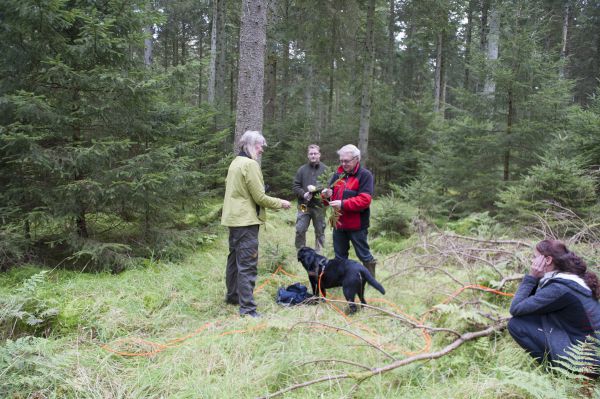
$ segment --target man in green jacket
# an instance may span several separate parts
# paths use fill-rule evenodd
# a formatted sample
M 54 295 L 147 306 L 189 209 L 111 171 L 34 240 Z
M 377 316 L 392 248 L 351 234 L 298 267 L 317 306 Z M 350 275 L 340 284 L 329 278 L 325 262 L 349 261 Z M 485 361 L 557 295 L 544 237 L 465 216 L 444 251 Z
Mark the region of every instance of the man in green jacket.
M 265 139 L 258 131 L 245 131 L 240 140 L 240 152 L 229 166 L 226 182 L 226 188 L 221 221 L 222 225 L 229 227 L 229 252 L 226 271 L 226 303 L 239 305 L 239 313 L 243 316 L 259 317 L 253 295 L 257 275 L 258 253 L 258 240 L 259 226 L 265 222 L 266 218 L 265 208 L 280 209 L 278 208 L 290 209 L 290 202 L 286 200 L 267 196 L 265 193 L 263 177 L 260 166 L 257 160 L 263 152 L 263 147 L 267 145 Z

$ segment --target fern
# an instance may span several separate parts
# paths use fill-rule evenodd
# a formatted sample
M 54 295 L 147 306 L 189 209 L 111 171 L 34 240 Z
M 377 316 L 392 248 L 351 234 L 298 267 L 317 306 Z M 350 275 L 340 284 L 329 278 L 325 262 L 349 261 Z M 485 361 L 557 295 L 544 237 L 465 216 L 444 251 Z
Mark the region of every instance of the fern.
M 560 398 L 571 397 L 565 392 L 560 390 L 547 375 L 538 373 L 533 371 L 527 371 L 516 368 L 502 366 L 495 369 L 500 376 L 504 386 L 512 386 L 516 388 L 521 392 L 526 394 L 526 397 L 531 397 L 541 399 Z
M 27 279 L 15 290 L 15 294 L 0 299 L 0 338 L 8 338 L 20 332 L 37 333 L 49 327 L 58 314 L 58 310 L 50 306 L 45 300 L 38 298 L 37 295 L 41 286 L 46 282 L 48 271 L 41 271 Z
M 585 340 L 566 349 L 567 356 L 561 356 L 561 359 L 556 360 L 556 365 L 553 369 L 569 378 L 579 380 L 588 378 L 589 375 L 600 375 L 600 339 L 590 336 Z

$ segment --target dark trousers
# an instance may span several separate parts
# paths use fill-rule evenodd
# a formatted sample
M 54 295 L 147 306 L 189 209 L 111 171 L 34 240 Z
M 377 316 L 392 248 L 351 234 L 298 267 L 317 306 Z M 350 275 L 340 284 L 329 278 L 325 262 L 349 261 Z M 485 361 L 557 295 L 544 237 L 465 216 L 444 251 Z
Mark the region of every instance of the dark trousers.
M 528 315 L 524 316 L 516 316 L 509 320 L 507 328 L 510 334 L 517 343 L 539 362 L 541 362 L 547 356 L 549 349 L 546 339 L 545 333 L 543 332 L 542 325 L 541 316 L 537 315 Z
M 312 220 L 315 233 L 315 246 L 314 248 L 319 254 L 324 246 L 325 236 L 325 210 L 321 207 L 308 207 L 306 212 L 298 211 L 297 215 L 296 224 L 295 246 L 297 251 L 298 250 L 306 245 L 306 233 Z
M 334 253 L 337 258 L 348 259 L 350 243 L 351 241 L 357 256 L 361 262 L 371 262 L 374 258 L 370 251 L 367 239 L 368 231 L 367 229 L 363 229 L 356 231 L 352 231 L 333 229 L 333 239 Z
M 226 274 L 227 302 L 238 302 L 240 306 L 239 310 L 240 314 L 246 314 L 256 310 L 256 304 L 254 300 L 253 293 L 257 276 L 258 252 L 258 243 L 259 225 L 235 227 L 229 227 L 229 253 L 227 261 Z

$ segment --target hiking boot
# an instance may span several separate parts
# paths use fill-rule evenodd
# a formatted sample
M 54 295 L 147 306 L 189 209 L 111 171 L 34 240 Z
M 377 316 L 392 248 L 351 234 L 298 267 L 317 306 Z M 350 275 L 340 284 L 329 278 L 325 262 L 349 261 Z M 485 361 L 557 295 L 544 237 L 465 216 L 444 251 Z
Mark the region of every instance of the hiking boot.
M 375 272 L 377 261 L 376 259 L 372 259 L 372 260 L 364 262 L 363 263 L 363 264 L 369 271 L 374 278 L 375 276 Z
M 237 299 L 233 300 L 235 299 L 226 298 L 225 300 L 226 304 L 233 305 L 239 305 L 239 300 Z
M 243 313 L 239 315 L 243 317 L 249 316 L 247 317 L 257 318 L 261 318 L 262 316 L 260 313 L 254 310 L 255 311 L 252 311 L 247 313 Z

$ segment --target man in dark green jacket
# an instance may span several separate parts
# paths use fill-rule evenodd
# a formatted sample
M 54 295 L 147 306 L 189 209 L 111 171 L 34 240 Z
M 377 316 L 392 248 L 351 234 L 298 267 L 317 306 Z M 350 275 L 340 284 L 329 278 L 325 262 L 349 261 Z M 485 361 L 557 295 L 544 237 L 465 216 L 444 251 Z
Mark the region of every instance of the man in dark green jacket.
M 241 151 L 229 166 L 221 221 L 222 225 L 229 227 L 229 252 L 226 271 L 227 303 L 239 305 L 240 315 L 259 317 L 253 295 L 257 275 L 258 253 L 258 240 L 259 226 L 265 222 L 266 218 L 265 208 L 280 209 L 278 208 L 290 209 L 290 202 L 286 200 L 267 196 L 264 189 L 264 182 L 260 166 L 257 161 L 266 145 L 266 139 L 257 131 L 247 131 L 242 136 L 240 140 Z
M 325 233 L 325 211 L 323 205 L 320 200 L 320 192 L 316 192 L 318 184 L 317 179 L 326 171 L 326 165 L 319 161 L 321 155 L 319 146 L 312 144 L 308 146 L 308 162 L 300 167 L 297 172 L 292 185 L 293 192 L 297 196 L 299 208 L 297 214 L 295 244 L 296 250 L 306 246 L 306 233 L 312 220 L 313 225 L 315 232 L 315 250 L 320 253 L 321 249 L 324 245 Z

